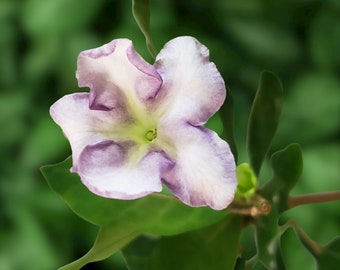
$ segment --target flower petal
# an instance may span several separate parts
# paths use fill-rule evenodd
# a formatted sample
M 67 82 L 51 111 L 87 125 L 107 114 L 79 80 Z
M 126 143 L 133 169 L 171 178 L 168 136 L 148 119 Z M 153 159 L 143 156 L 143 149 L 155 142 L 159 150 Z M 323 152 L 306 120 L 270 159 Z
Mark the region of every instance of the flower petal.
M 132 106 L 140 106 L 148 101 L 153 99 L 157 94 L 162 84 L 162 79 L 154 67 L 146 62 L 138 55 L 133 46 L 131 41 L 127 39 L 117 39 L 100 47 L 82 52 L 78 58 L 78 67 L 76 75 L 80 87 L 90 87 L 90 109 L 109 110 L 126 105 L 127 101 Z
M 218 137 L 218 135 L 214 132 L 202 127 L 195 127 L 187 123 L 179 125 L 173 125 L 165 131 L 169 141 L 173 141 L 175 151 L 168 150 L 169 154 L 176 163 L 175 167 L 164 176 L 164 182 L 174 194 L 180 198 L 185 203 L 191 206 L 209 206 L 214 209 L 218 210 L 226 208 L 230 204 L 233 199 L 237 184 L 234 158 L 227 143 Z M 160 133 L 163 132 L 160 128 Z
M 78 160 L 81 152 L 82 152 L 86 145 L 101 142 L 101 141 L 114 138 L 117 139 L 117 134 L 113 133 L 114 128 L 117 127 L 117 131 L 118 133 L 118 127 L 124 123 L 128 122 L 129 117 L 123 110 L 117 109 L 109 111 L 105 111 L 89 110 L 89 93 L 74 93 L 76 94 L 66 95 L 53 104 L 50 109 L 50 114 L 53 119 L 62 129 L 69 141 L 72 149 L 73 169 L 77 167 Z
M 138 147 L 129 143 L 121 144 L 117 144 L 112 141 L 106 141 L 96 144 L 87 146 L 81 154 L 77 171 L 81 178 L 82 182 L 86 185 L 89 190 L 98 195 L 104 197 L 129 200 L 139 198 L 147 195 L 153 192 L 158 192 L 162 190 L 161 175 L 173 167 L 174 163 L 162 152 L 149 152 L 136 164 L 130 164 L 130 155 L 139 151 L 133 148 Z
M 226 91 L 224 81 L 213 62 L 209 62 L 209 52 L 207 48 L 192 37 L 178 37 L 168 42 L 160 52 L 156 59 L 155 66 L 163 81 L 163 85 L 161 91 L 160 96 L 165 96 L 161 102 L 160 108 L 165 107 L 167 111 L 166 115 L 173 118 L 182 119 L 196 126 L 204 124 L 222 105 L 225 99 Z

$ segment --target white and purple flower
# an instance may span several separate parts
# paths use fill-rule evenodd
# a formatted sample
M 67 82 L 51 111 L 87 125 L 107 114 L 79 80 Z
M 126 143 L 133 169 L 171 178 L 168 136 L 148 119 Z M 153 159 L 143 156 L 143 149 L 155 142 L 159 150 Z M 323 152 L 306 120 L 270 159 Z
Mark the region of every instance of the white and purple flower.
M 76 93 L 65 96 L 52 105 L 50 113 L 55 122 L 60 125 L 71 146 L 73 163 L 72 171 L 80 175 L 81 180 L 88 189 L 99 196 L 127 200 L 142 197 L 154 192 L 161 192 L 163 183 L 183 202 L 191 206 L 208 206 L 217 210 L 226 208 L 233 199 L 237 184 L 234 158 L 227 143 L 218 137 L 216 133 L 204 127 L 205 122 L 223 105 L 226 94 L 224 82 L 215 65 L 209 61 L 209 50 L 192 37 L 179 37 L 168 42 L 158 55 L 154 65 L 147 64 L 135 51 L 131 41 L 126 39 L 118 39 L 98 48 L 81 52 L 78 58 L 77 78 L 80 87 L 90 87 L 90 93 Z

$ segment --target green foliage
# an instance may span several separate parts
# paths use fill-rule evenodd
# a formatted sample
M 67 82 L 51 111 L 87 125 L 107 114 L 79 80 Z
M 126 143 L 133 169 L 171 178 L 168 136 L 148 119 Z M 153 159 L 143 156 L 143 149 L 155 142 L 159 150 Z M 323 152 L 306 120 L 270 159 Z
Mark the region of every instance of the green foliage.
M 56 1 L 50 0 L 27 0 L 23 5 L 23 15 L 22 17 L 23 23 L 28 32 L 38 38 L 48 38 L 55 37 L 61 34 L 67 34 L 79 30 L 91 21 L 98 11 L 102 3 L 102 0 L 93 1 L 91 0 L 75 0 L 71 1 L 65 0 L 60 0 Z M 81 5 L 81 12 L 79 12 L 79 8 Z M 35 11 L 39 9 L 39 13 Z
M 335 270 L 338 268 L 340 261 L 340 237 L 337 237 L 334 239 L 324 247 L 323 247 L 321 252 L 319 253 L 315 252 L 312 252 L 317 262 L 318 268 L 320 269 Z
M 313 252 L 313 254 L 317 262 L 318 268 L 321 269 L 336 270 L 338 267 L 340 263 L 340 237 L 338 236 L 325 246 L 320 253 L 317 253 Z
M 296 184 L 301 177 L 303 165 L 302 154 L 299 144 L 291 144 L 284 149 L 273 154 L 271 160 L 271 164 L 273 171 L 273 176 L 271 180 L 266 183 L 264 187 L 262 187 L 261 192 L 266 198 L 277 205 L 279 213 L 283 212 L 285 210 L 289 209 L 288 200 L 289 193 Z
M 280 244 L 280 238 L 285 229 L 280 228 L 278 225 L 280 215 L 283 211 L 288 209 L 289 192 L 295 185 L 301 176 L 302 170 L 302 156 L 300 147 L 296 144 L 292 144 L 284 149 L 273 154 L 271 161 L 273 172 L 273 177 L 260 191 L 263 196 L 268 199 L 272 206 L 271 213 L 267 216 L 258 217 L 255 221 L 257 246 L 258 253 L 256 257 L 267 269 L 285 269 L 281 253 Z
M 287 99 L 283 108 L 282 117 L 278 131 L 283 138 L 281 144 L 289 143 L 293 133 L 294 140 L 300 141 L 304 140 L 305 144 L 318 141 L 321 138 L 325 137 L 329 134 L 336 134 L 340 126 L 340 82 L 339 78 L 332 74 L 323 73 L 307 72 L 291 85 L 291 94 Z
M 243 224 L 243 217 L 229 215 L 223 220 L 210 226 L 200 229 L 169 237 L 161 237 L 143 236 L 139 238 L 126 247 L 123 252 L 130 270 L 170 270 L 174 269 L 183 270 L 196 270 L 217 269 L 230 270 L 234 269 L 236 258 L 239 252 L 239 238 Z
M 264 60 L 262 59 L 269 59 L 273 61 L 285 64 L 294 61 L 299 51 L 296 40 L 294 39 L 294 35 L 288 31 L 285 27 L 278 27 L 274 24 L 268 25 L 268 22 L 265 21 L 256 17 L 255 19 L 243 17 L 233 17 L 231 22 L 226 26 L 231 33 L 244 49 L 250 52 L 252 58 Z
M 293 227 L 297 233 L 298 237 L 305 248 L 311 253 L 315 260 L 317 265 L 318 269 L 322 270 L 325 269 L 330 270 L 334 270 L 338 269 L 340 261 L 340 237 L 338 236 L 326 245 L 325 246 L 321 246 L 309 238 L 295 222 L 292 223 Z
M 105 259 L 121 248 L 129 242 L 141 232 L 152 233 L 158 235 L 169 235 L 181 233 L 212 224 L 222 219 L 226 216 L 226 211 L 214 211 L 209 208 L 192 208 L 185 205 L 176 199 L 167 195 L 156 194 L 145 197 L 141 199 L 131 201 L 113 200 L 97 196 L 92 193 L 82 184 L 78 175 L 70 173 L 71 161 L 70 157 L 63 162 L 56 165 L 43 166 L 42 171 L 50 186 L 53 189 L 61 196 L 73 211 L 84 219 L 102 227 L 96 241 L 92 248 L 85 256 L 61 269 L 78 269 L 82 266 L 90 262 Z M 232 222 L 235 218 L 230 217 L 219 224 L 226 230 L 219 229 L 221 236 L 226 236 L 231 239 L 230 234 L 234 237 L 239 234 L 241 227 L 240 222 Z M 232 259 L 227 260 L 228 265 L 234 265 L 236 251 L 234 251 Z M 205 238 L 209 229 L 204 229 L 200 237 Z M 237 237 L 234 242 L 235 250 L 237 250 L 238 244 Z M 188 239 L 195 240 L 192 234 L 188 232 Z M 212 237 L 216 237 L 215 233 L 217 229 L 214 227 Z M 228 250 L 231 247 L 226 245 L 223 240 L 220 244 L 224 244 Z M 206 241 L 213 241 L 209 237 Z M 215 241 L 221 241 L 218 237 Z M 195 233 L 194 236 L 200 235 Z M 162 223 L 158 222 L 162 219 Z
M 336 8 L 330 8 L 330 6 L 326 6 L 321 8 L 312 24 L 311 31 L 309 39 L 309 48 L 313 61 L 318 64 L 321 68 L 326 70 L 330 70 L 334 68 L 339 68 L 340 57 L 338 53 L 336 53 L 340 48 L 340 30 L 337 26 L 340 22 L 338 14 L 339 10 L 339 6 Z
M 250 163 L 256 175 L 259 175 L 261 166 L 263 162 L 275 133 L 278 126 L 282 105 L 283 89 L 280 81 L 273 73 L 267 72 L 262 72 L 259 84 L 248 122 L 248 134 L 247 138 L 248 152 Z
M 87 264 L 91 262 L 95 262 L 100 260 L 104 260 L 119 250 L 136 237 L 140 233 L 131 231 L 127 228 L 125 228 L 119 225 L 117 226 L 108 225 L 101 227 L 96 240 L 93 246 L 89 251 L 89 252 L 79 259 L 71 263 L 60 268 L 60 270 L 75 270 L 79 269 Z
M 157 53 L 157 52 L 153 43 L 151 35 L 150 24 L 150 0 L 132 0 L 132 7 L 133 15 L 140 29 L 144 35 L 146 40 L 147 47 L 152 57 L 155 58 Z

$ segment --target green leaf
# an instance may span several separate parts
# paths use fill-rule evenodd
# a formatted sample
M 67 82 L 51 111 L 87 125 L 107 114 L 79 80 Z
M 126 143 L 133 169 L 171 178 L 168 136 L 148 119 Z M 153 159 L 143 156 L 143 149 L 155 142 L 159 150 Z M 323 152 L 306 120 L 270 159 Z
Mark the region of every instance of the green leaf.
M 257 256 L 258 260 L 268 269 L 275 270 L 285 269 L 280 246 L 280 238 L 282 234 L 278 225 L 279 214 L 277 209 L 274 207 L 270 215 L 266 216 L 257 217 L 255 226 L 256 230 L 256 236 Z
M 131 231 L 122 226 L 106 226 L 101 228 L 99 232 L 96 240 L 93 246 L 88 253 L 79 259 L 71 263 L 60 268 L 59 270 L 77 270 L 89 263 L 92 262 L 103 260 L 107 258 L 112 255 L 123 247 L 130 242 L 140 234 L 140 233 Z
M 261 75 L 261 77 L 251 111 L 248 125 L 247 144 L 250 163 L 257 176 L 259 175 L 260 169 L 264 159 L 269 149 L 272 140 L 277 129 L 282 107 L 283 89 L 280 81 L 273 73 L 265 71 Z
M 317 262 L 318 268 L 318 269 L 323 270 L 323 269 L 332 270 L 336 270 L 339 268 L 340 262 L 340 238 L 339 236 L 325 246 L 323 248 L 320 254 L 314 254 L 314 256 Z
M 52 189 L 59 194 L 62 198 L 74 212 L 84 219 L 92 223 L 102 226 L 117 224 L 133 231 L 149 232 L 154 234 L 167 235 L 176 234 L 206 226 L 214 223 L 222 219 L 228 213 L 225 211 L 216 211 L 207 207 L 193 208 L 184 204 L 174 197 L 157 193 L 135 200 L 117 200 L 100 197 L 92 193 L 82 184 L 78 175 L 69 172 L 72 164 L 71 158 L 65 159 L 65 161 L 55 165 L 50 165 L 42 167 L 42 172 L 47 181 Z
M 274 153 L 271 159 L 271 164 L 273 171 L 273 175 L 272 179 L 265 184 L 261 190 L 261 194 L 265 196 L 269 201 L 274 202 L 278 207 L 280 213 L 289 208 L 288 203 L 288 199 L 290 190 L 295 186 L 300 177 L 302 173 L 303 167 L 303 162 L 301 149 L 298 144 L 291 144 L 284 149 Z
M 338 236 L 331 241 L 331 242 L 324 246 L 322 246 L 310 239 L 308 235 L 297 225 L 295 221 L 291 221 L 291 224 L 295 231 L 299 239 L 304 246 L 312 255 L 315 259 L 317 265 L 318 265 L 317 269 L 322 270 L 335 270 L 339 269 L 340 261 L 340 236 Z
M 144 236 L 137 239 L 125 248 L 123 252 L 130 270 L 174 270 L 196 270 L 217 269 L 230 270 L 234 268 L 239 249 L 239 239 L 241 230 L 243 227 L 243 217 L 239 216 L 229 215 L 226 219 L 211 226 L 170 237 L 156 237 Z
M 133 15 L 140 29 L 145 37 L 146 41 L 147 47 L 152 57 L 155 58 L 157 54 L 155 47 L 152 40 L 150 28 L 150 0 L 132 0 L 132 9 Z
M 292 144 L 285 148 L 275 153 L 271 159 L 271 164 L 273 171 L 273 176 L 271 180 L 267 182 L 260 192 L 272 205 L 270 215 L 257 217 L 255 221 L 256 233 L 256 241 L 258 253 L 257 256 L 264 266 L 270 269 L 285 269 L 284 263 L 282 258 L 280 246 L 280 238 L 281 236 L 287 228 L 287 226 L 279 227 L 278 224 L 279 218 L 282 212 L 289 209 L 288 203 L 289 193 L 300 177 L 302 172 L 302 155 L 301 150 L 298 144 Z
M 237 163 L 238 156 L 237 149 L 234 137 L 234 106 L 232 94 L 229 88 L 227 88 L 227 95 L 226 100 L 222 107 L 220 109 L 220 113 L 221 117 L 223 120 L 223 129 L 222 136 L 228 143 L 234 156 L 235 162 Z

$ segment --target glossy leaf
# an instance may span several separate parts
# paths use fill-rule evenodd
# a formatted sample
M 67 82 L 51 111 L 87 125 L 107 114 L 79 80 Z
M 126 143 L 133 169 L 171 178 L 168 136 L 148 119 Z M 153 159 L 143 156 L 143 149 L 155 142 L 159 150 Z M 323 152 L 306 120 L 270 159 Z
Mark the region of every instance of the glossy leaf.
M 92 262 L 103 260 L 107 258 L 112 255 L 134 239 L 140 233 L 131 231 L 127 229 L 123 226 L 106 226 L 101 228 L 99 232 L 96 240 L 93 246 L 88 253 L 79 259 L 65 266 L 60 268 L 59 270 L 77 270 L 89 263 Z
M 138 199 L 129 201 L 123 200 L 117 200 L 100 197 L 92 193 L 82 184 L 78 175 L 69 172 L 73 161 L 69 158 L 59 164 L 46 166 L 42 168 L 42 172 L 52 189 L 57 192 L 74 212 L 84 219 L 92 223 L 102 226 L 117 224 L 133 231 L 149 232 L 154 234 L 167 235 L 176 234 L 195 229 L 214 223 L 222 219 L 228 213 L 225 211 L 216 211 L 207 207 L 193 208 L 185 205 L 173 196 L 157 193 Z
M 264 159 L 269 149 L 272 140 L 277 129 L 282 107 L 283 89 L 280 80 L 272 73 L 266 71 L 262 73 L 257 91 L 251 111 L 248 125 L 247 144 L 248 152 L 250 163 L 256 175 L 259 175 L 260 169 Z
M 300 177 L 302 172 L 302 156 L 300 147 L 296 144 L 292 144 L 285 148 L 275 153 L 271 159 L 271 164 L 273 171 L 273 178 L 261 189 L 260 193 L 271 203 L 272 207 L 270 214 L 267 216 L 261 216 L 257 218 L 255 223 L 256 229 L 256 241 L 258 253 L 257 256 L 263 265 L 269 269 L 285 269 L 284 263 L 282 258 L 280 246 L 280 237 L 286 229 L 286 226 L 281 229 L 278 225 L 279 217 L 283 211 L 288 209 L 288 203 L 289 193 Z
M 243 226 L 243 217 L 230 215 L 225 219 L 218 223 L 205 228 L 169 237 L 157 237 L 144 236 L 137 239 L 124 249 L 123 252 L 130 270 L 174 270 L 201 270 L 212 269 L 216 270 L 220 269 L 226 270 L 234 268 L 239 249 L 239 238 L 241 230 Z
M 132 0 L 132 9 L 133 15 L 140 29 L 145 37 L 146 41 L 147 47 L 152 57 L 155 58 L 157 53 L 154 45 L 152 40 L 150 26 L 150 0 Z
M 222 138 L 226 140 L 228 143 L 234 156 L 235 161 L 237 164 L 238 156 L 237 149 L 234 137 L 234 106 L 232 94 L 229 88 L 227 86 L 227 97 L 225 102 L 221 108 L 220 109 L 220 114 L 223 121 L 223 127 Z

